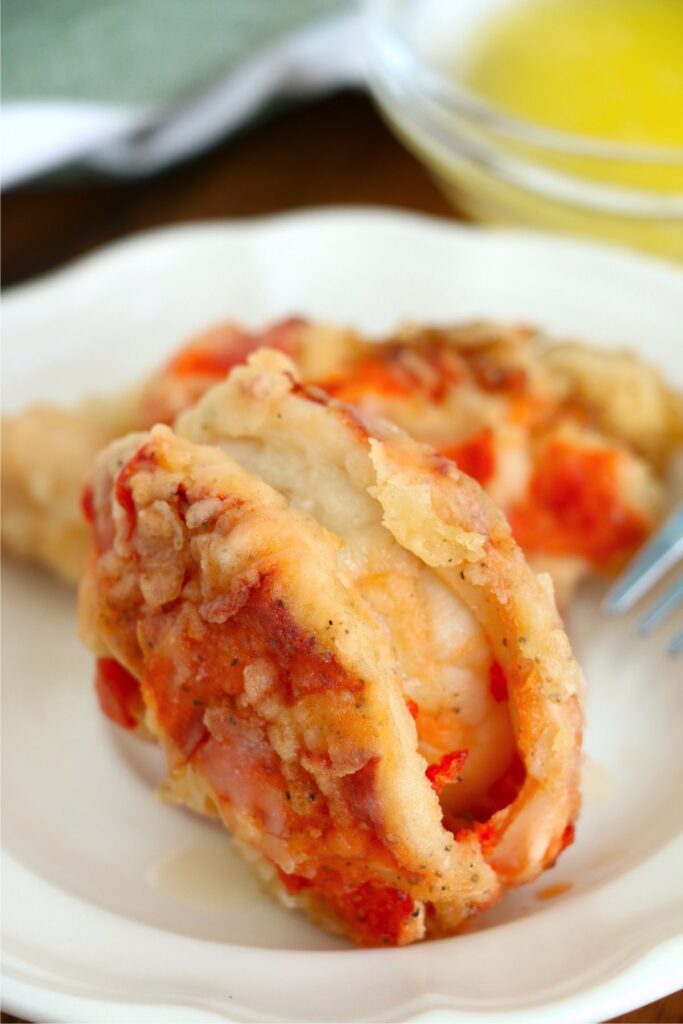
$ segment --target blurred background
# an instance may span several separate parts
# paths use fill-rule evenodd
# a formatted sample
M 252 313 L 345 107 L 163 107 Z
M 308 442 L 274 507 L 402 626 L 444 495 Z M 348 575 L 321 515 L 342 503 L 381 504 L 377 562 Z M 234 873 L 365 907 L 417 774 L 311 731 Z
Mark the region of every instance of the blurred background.
M 497 224 L 519 225 L 595 236 L 683 260 L 683 2 L 677 0 L 302 0 L 5 0 L 2 11 L 2 127 L 3 283 L 17 283 L 130 231 L 198 218 L 250 216 L 329 203 L 377 203 Z
M 683 261 L 683 0 L 324 0 L 4 0 L 2 11 L 2 282 L 15 285 L 120 237 L 148 228 L 210 218 L 243 218 L 328 204 L 377 204 L 478 222 L 555 230 L 594 237 Z M 618 1019 L 625 1021 L 683 1021 L 681 993 Z

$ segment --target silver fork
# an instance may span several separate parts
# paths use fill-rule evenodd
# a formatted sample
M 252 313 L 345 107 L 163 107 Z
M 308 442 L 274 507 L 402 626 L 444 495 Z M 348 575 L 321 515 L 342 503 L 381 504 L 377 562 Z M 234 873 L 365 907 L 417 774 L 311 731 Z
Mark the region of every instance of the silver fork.
M 673 512 L 658 531 L 641 550 L 609 591 L 604 602 L 604 608 L 613 615 L 627 611 L 657 583 L 671 567 L 683 559 L 683 504 L 680 504 Z M 638 625 L 639 632 L 645 634 L 650 632 L 683 602 L 683 577 L 677 579 L 646 613 Z M 672 638 L 666 652 L 673 655 L 683 652 L 683 629 Z

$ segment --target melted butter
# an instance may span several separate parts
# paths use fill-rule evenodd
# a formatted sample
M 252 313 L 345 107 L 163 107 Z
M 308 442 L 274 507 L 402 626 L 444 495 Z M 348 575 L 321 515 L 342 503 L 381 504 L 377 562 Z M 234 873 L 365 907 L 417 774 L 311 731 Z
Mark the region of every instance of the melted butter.
M 466 158 L 444 146 L 409 117 L 404 121 L 398 108 L 393 112 L 399 130 L 436 173 L 444 190 L 459 210 L 484 223 L 518 224 L 594 236 L 683 259 L 683 231 L 679 212 L 683 177 L 683 0 L 513 0 L 496 4 L 494 14 L 479 21 L 469 38 L 455 39 L 449 49 L 441 38 L 435 60 L 446 75 L 497 108 L 534 125 L 614 145 L 645 145 L 655 152 L 645 160 L 626 159 L 616 151 L 598 157 L 580 146 L 554 147 L 472 125 L 453 114 L 453 135 L 471 138 L 497 155 L 494 163 Z
M 683 146 L 683 3 L 679 0 L 517 0 L 481 27 L 471 47 L 463 75 L 467 85 L 502 109 L 548 127 L 620 142 L 651 145 Z
M 572 883 L 567 882 L 565 883 L 557 883 L 543 889 L 536 893 L 536 899 L 543 901 L 550 900 L 562 895 L 571 890 L 572 886 Z
M 147 868 L 147 881 L 151 886 L 181 903 L 198 908 L 222 911 L 243 907 L 253 903 L 262 896 L 258 883 L 231 847 L 230 839 L 226 836 L 218 835 L 168 854 Z

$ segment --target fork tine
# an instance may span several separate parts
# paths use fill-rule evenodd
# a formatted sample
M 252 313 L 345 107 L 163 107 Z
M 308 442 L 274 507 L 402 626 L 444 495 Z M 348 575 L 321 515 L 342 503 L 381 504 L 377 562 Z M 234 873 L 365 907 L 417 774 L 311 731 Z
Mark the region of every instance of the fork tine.
M 639 633 L 645 634 L 649 632 L 659 625 L 667 615 L 683 601 L 683 578 L 677 580 L 669 587 L 664 595 L 654 603 L 652 607 L 641 620 L 638 626 Z
M 683 629 L 672 640 L 666 652 L 671 655 L 675 655 L 683 651 Z
M 609 591 L 604 602 L 604 609 L 614 614 L 628 610 L 683 556 L 683 506 L 679 506 L 660 529 L 645 546 L 630 566 Z

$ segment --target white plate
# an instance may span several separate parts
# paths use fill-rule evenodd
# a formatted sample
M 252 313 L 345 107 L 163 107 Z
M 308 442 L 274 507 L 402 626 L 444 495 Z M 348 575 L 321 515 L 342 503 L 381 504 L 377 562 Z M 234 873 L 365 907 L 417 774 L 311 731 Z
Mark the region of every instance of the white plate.
M 4 585 L 4 1000 L 14 1012 L 54 1021 L 461 1021 L 596 1021 L 657 998 L 683 984 L 683 928 L 681 754 L 683 749 L 681 665 L 664 659 L 662 638 L 635 640 L 632 621 L 606 621 L 598 611 L 599 587 L 587 590 L 571 616 L 570 633 L 589 680 L 586 798 L 577 841 L 550 875 L 511 896 L 468 935 L 406 949 L 361 951 L 347 948 L 261 896 L 221 830 L 155 801 L 149 790 L 161 771 L 157 753 L 109 727 L 99 714 L 89 682 L 92 661 L 76 642 L 74 596 L 46 576 L 6 563 Z M 614 250 L 532 235 L 468 230 L 418 217 L 347 209 L 234 224 L 209 224 L 162 230 L 127 241 L 7 297 L 4 312 L 5 408 L 39 398 L 66 400 L 134 380 L 192 331 L 228 315 L 255 325 L 296 311 L 381 331 L 408 317 L 434 321 L 480 316 L 520 318 L 601 343 L 633 345 L 683 383 L 683 275 L 672 267 Z M 536 894 L 550 884 L 569 883 L 572 888 L 554 900 L 540 901 Z

